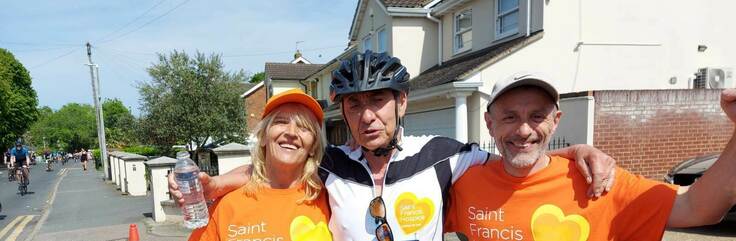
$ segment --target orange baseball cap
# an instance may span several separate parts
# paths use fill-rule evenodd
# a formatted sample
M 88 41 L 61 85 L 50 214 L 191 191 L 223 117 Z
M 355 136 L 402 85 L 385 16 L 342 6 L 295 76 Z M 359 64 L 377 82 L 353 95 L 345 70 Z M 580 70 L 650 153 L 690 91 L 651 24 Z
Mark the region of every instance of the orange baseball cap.
M 263 112 L 261 118 L 265 117 L 278 107 L 284 104 L 291 103 L 296 103 L 301 104 L 305 106 L 312 111 L 315 116 L 322 127 L 323 118 L 324 116 L 322 108 L 318 102 L 311 96 L 306 94 L 300 89 L 292 89 L 287 91 L 282 92 L 269 98 L 266 104 Z

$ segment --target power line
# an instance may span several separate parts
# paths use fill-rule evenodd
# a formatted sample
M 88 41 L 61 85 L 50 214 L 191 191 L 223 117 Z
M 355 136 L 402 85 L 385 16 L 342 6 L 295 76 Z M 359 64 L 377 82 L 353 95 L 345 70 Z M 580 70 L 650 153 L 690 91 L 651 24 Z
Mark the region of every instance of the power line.
M 77 49 L 72 49 L 72 50 L 66 53 L 53 58 L 46 61 L 40 64 L 35 65 L 31 67 L 31 69 L 35 69 L 50 63 L 62 58 L 75 52 L 79 50 Z
M 111 70 L 117 78 L 121 80 L 130 79 L 134 80 L 139 78 L 144 80 L 139 76 L 145 76 L 145 74 L 141 75 L 135 73 L 140 73 L 134 69 L 138 67 L 133 67 L 127 64 L 123 61 L 119 61 L 119 59 L 116 59 L 113 55 L 101 54 L 98 50 L 98 55 L 102 58 L 110 62 L 110 64 L 108 64 L 109 68 L 105 68 Z M 127 78 L 123 77 L 124 75 L 119 72 L 116 68 L 111 66 L 113 64 L 121 67 L 126 70 L 122 72 L 129 77 L 134 76 L 131 78 Z
M 140 19 L 149 13 L 154 9 L 167 0 L 162 0 L 157 3 L 151 7 L 149 8 L 141 14 L 121 27 L 114 31 L 99 39 L 98 38 L 98 42 L 100 41 L 104 41 L 104 40 L 121 31 L 132 24 Z
M 64 50 L 74 48 L 79 46 L 75 46 L 73 47 L 57 47 L 51 48 L 31 49 L 27 49 L 13 50 L 12 52 L 16 53 L 25 52 L 40 52 L 51 51 Z
M 107 51 L 112 49 L 105 49 L 95 48 L 98 52 L 105 53 L 106 56 L 110 58 L 114 58 L 112 57 L 117 56 L 123 57 L 118 60 L 125 60 L 119 62 L 124 62 L 130 64 L 130 66 L 135 66 L 133 69 L 141 68 L 141 71 L 145 72 L 147 68 L 144 64 L 139 63 L 140 61 L 133 58 L 122 53 L 115 51 Z
M 126 50 L 122 50 L 114 48 L 106 47 L 105 48 L 95 47 L 97 49 L 110 50 L 118 53 L 125 54 L 139 55 L 154 56 L 158 56 L 158 54 L 157 53 L 145 52 L 132 51 Z
M 225 58 L 243 57 L 264 56 L 273 55 L 284 54 L 293 53 L 293 51 L 281 51 L 279 52 L 262 53 L 252 54 L 244 54 L 224 55 L 221 57 Z M 344 47 L 344 45 L 337 45 L 335 46 L 330 46 L 317 48 L 309 49 L 304 49 L 302 52 L 314 51 L 319 50 L 331 49 Z
M 284 54 L 289 54 L 294 52 L 290 50 L 288 51 L 276 51 L 272 52 L 252 53 L 235 54 L 223 55 L 220 57 L 226 58 L 249 57 L 260 56 L 264 56 Z M 158 53 L 133 51 L 117 49 L 113 48 L 105 47 L 104 50 L 110 50 L 122 54 L 144 55 L 151 56 L 158 56 Z M 321 50 L 339 48 L 343 48 L 345 45 L 334 45 L 330 46 L 314 48 L 301 50 L 303 52 L 307 52 Z M 99 47 L 94 47 L 97 49 L 104 49 Z
M 137 31 L 146 26 L 156 21 L 157 20 L 162 18 L 166 16 L 175 10 L 179 8 L 190 1 L 191 0 L 185 0 L 171 9 L 160 15 L 137 27 L 114 38 L 103 41 L 98 43 L 98 44 L 102 44 L 114 41 L 119 39 L 132 33 Z
M 79 46 L 79 44 L 65 43 L 48 43 L 28 42 L 22 42 L 4 41 L 0 41 L 0 44 L 15 45 L 37 46 L 46 46 L 50 45 L 63 46 Z

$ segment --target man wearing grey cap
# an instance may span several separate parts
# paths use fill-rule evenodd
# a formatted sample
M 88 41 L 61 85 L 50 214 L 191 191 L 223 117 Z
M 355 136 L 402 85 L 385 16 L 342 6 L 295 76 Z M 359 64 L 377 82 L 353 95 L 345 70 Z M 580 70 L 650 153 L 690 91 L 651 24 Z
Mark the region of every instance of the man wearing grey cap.
M 611 192 L 599 198 L 590 199 L 585 196 L 585 180 L 575 169 L 574 163 L 564 157 L 545 155 L 545 150 L 563 114 L 559 110 L 559 94 L 547 77 L 532 73 L 519 73 L 495 84 L 485 116 L 486 124 L 502 155 L 502 160 L 469 169 L 453 186 L 450 210 L 447 218 L 446 231 L 463 233 L 471 240 L 553 240 L 557 241 L 610 240 L 661 240 L 665 227 L 689 227 L 718 223 L 736 200 L 736 132 L 732 137 L 717 162 L 698 182 L 688 187 L 675 186 L 645 179 L 618 168 L 615 175 L 616 181 Z M 731 121 L 736 123 L 736 89 L 727 89 L 722 92 L 721 106 Z

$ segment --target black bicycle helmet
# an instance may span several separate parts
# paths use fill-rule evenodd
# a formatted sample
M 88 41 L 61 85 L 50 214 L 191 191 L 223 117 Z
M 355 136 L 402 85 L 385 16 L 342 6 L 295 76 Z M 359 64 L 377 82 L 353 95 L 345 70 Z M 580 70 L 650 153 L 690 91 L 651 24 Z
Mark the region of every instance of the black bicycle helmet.
M 335 103 L 341 103 L 341 99 L 343 95 L 384 89 L 390 89 L 396 92 L 406 92 L 409 87 L 408 82 L 410 78 L 405 66 L 401 65 L 400 60 L 385 53 L 375 53 L 368 50 L 363 53 L 353 55 L 351 59 L 343 60 L 338 68 L 332 72 L 332 81 L 330 87 L 330 98 Z M 402 149 L 398 142 L 397 135 L 401 124 L 401 120 L 398 116 L 398 106 L 395 110 L 396 116 L 396 128 L 390 142 L 384 147 L 380 147 L 372 150 L 362 147 L 363 151 L 371 151 L 377 156 L 386 156 L 394 149 L 401 151 Z M 394 96 L 398 101 L 398 95 Z
M 385 53 L 375 53 L 368 50 L 363 53 L 353 55 L 351 59 L 343 60 L 340 65 L 332 74 L 332 81 L 330 87 L 330 97 L 333 102 L 339 102 L 342 96 L 346 94 L 356 93 L 384 89 L 391 89 L 397 91 L 403 92 L 407 91 L 409 86 L 408 82 L 410 77 L 405 66 L 401 65 L 400 60 Z

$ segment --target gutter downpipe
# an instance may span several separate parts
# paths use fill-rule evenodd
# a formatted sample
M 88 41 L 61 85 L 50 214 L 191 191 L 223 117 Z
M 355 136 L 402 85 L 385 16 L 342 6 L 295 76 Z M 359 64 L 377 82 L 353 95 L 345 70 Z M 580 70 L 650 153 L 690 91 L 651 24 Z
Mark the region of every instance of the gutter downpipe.
M 438 24 L 438 65 L 441 66 L 443 62 L 443 55 L 442 51 L 443 43 L 443 30 L 442 21 L 432 16 L 431 15 L 431 10 L 426 13 L 427 20 L 428 19 Z
M 310 93 L 306 93 L 308 92 L 307 85 L 301 81 L 304 81 L 302 80 L 298 80 L 298 83 L 302 86 L 305 93 L 309 94 Z
M 527 0 L 527 11 L 526 32 L 526 37 L 530 36 L 531 20 L 531 0 Z

